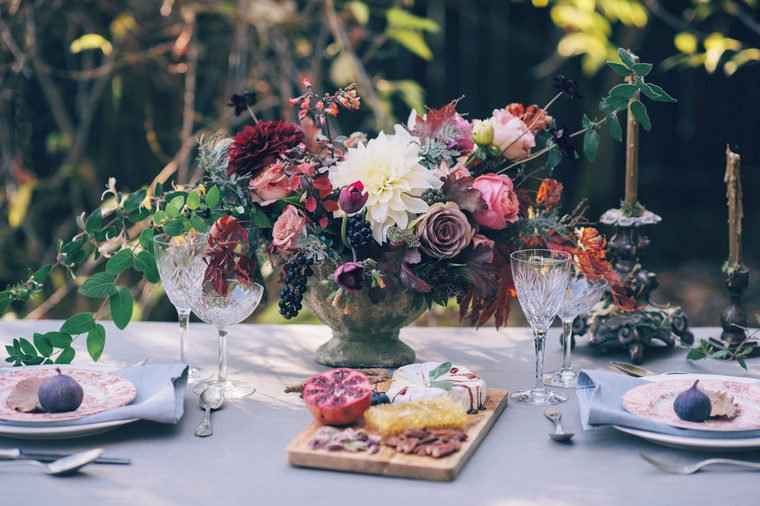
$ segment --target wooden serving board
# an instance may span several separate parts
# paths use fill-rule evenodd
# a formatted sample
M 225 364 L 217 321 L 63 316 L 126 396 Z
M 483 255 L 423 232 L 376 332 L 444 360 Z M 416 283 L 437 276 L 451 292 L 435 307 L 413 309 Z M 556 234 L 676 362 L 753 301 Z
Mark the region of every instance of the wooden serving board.
M 468 437 L 458 452 L 442 458 L 402 454 L 389 447 L 382 445 L 379 453 L 371 454 L 360 452 L 356 453 L 345 451 L 332 452 L 322 449 L 316 450 L 309 448 L 309 443 L 314 433 L 321 425 L 315 422 L 297 436 L 287 447 L 288 462 L 293 466 L 315 468 L 418 479 L 441 481 L 450 481 L 454 479 L 485 437 L 498 418 L 507 406 L 508 394 L 506 390 L 488 388 L 485 409 L 474 415 L 468 415 L 468 422 L 465 430 Z M 357 426 L 365 427 L 362 420 Z

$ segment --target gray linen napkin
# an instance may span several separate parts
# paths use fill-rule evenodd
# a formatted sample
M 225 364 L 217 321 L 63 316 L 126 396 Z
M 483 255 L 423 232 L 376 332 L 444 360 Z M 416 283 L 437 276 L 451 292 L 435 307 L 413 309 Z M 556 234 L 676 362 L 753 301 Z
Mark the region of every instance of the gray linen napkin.
M 68 426 L 88 424 L 135 418 L 163 423 L 177 423 L 182 417 L 184 410 L 184 399 L 187 380 L 187 365 L 183 363 L 171 363 L 167 364 L 149 364 L 110 371 L 129 380 L 136 386 L 137 394 L 133 402 L 128 405 L 72 421 L 42 422 L 34 422 L 33 426 L 47 427 L 52 426 Z M 20 422 L 0 421 L 0 424 L 11 425 L 33 425 L 28 422 Z
M 625 392 L 636 386 L 646 383 L 646 380 L 622 375 L 617 373 L 591 370 L 581 370 L 579 377 L 579 385 L 576 391 L 580 408 L 581 423 L 584 430 L 588 430 L 613 425 L 617 425 L 654 432 L 680 436 L 711 439 L 760 437 L 760 430 L 727 432 L 705 431 L 677 428 L 632 414 L 625 410 L 621 403 L 621 399 Z

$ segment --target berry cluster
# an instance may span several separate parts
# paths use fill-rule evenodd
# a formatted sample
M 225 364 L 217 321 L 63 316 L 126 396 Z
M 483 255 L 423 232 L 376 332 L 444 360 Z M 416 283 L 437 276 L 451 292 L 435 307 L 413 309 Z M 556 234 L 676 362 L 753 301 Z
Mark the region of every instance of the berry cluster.
M 390 399 L 386 393 L 380 393 L 376 391 L 373 391 L 371 397 L 371 405 L 386 404 L 390 403 Z
M 313 263 L 313 258 L 308 258 L 302 254 L 297 254 L 285 267 L 284 286 L 280 294 L 279 311 L 282 316 L 286 319 L 290 319 L 296 317 L 302 308 L 302 303 L 303 295 L 307 290 L 307 278 L 314 274 L 311 266 Z
M 357 249 L 369 245 L 372 238 L 372 231 L 369 222 L 360 214 L 356 214 L 348 217 L 347 230 L 347 238 L 349 243 L 352 247 Z
M 445 203 L 447 200 L 444 194 L 439 190 L 432 189 L 428 189 L 423 192 L 421 196 L 422 200 L 431 206 L 436 203 Z

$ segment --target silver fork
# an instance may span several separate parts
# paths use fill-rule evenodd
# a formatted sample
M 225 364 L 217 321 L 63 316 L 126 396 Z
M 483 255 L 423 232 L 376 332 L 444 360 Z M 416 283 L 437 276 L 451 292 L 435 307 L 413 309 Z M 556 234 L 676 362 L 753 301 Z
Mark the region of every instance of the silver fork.
M 691 464 L 679 464 L 667 462 L 653 457 L 642 452 L 640 452 L 641 457 L 662 470 L 672 474 L 687 475 L 695 473 L 707 466 L 720 464 L 725 465 L 732 465 L 749 468 L 756 470 L 760 470 L 760 463 L 740 460 L 720 458 L 713 458 L 704 460 Z

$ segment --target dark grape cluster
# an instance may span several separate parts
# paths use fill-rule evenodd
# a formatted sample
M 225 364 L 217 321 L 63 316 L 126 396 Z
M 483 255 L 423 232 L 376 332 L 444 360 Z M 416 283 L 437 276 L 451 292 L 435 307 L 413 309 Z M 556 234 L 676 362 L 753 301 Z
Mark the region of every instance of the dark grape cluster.
M 390 399 L 386 393 L 380 393 L 376 391 L 373 391 L 371 397 L 371 405 L 385 404 L 390 403 Z
M 369 245 L 372 238 L 372 231 L 369 222 L 360 214 L 356 214 L 348 217 L 347 230 L 347 238 L 350 245 L 354 248 L 360 248 Z
M 297 254 L 285 267 L 284 286 L 280 294 L 279 311 L 282 316 L 286 319 L 290 319 L 296 317 L 302 308 L 303 295 L 307 290 L 307 278 L 313 275 L 312 265 L 313 263 L 313 258 L 308 258 L 302 254 Z
M 421 196 L 422 200 L 431 206 L 436 203 L 445 203 L 447 199 L 444 194 L 440 190 L 432 189 L 428 189 L 423 192 Z

